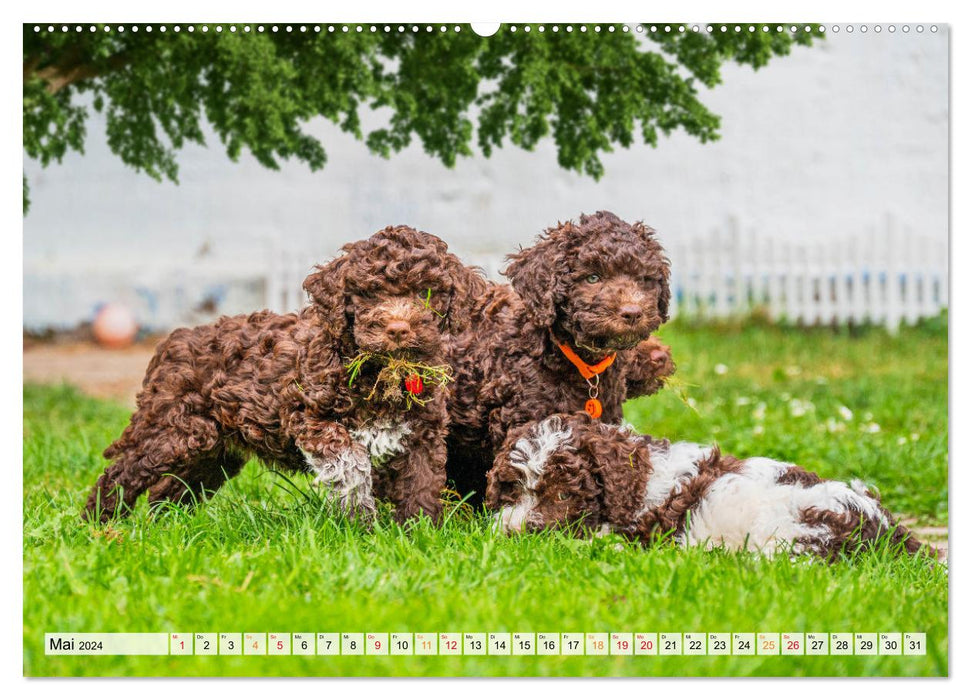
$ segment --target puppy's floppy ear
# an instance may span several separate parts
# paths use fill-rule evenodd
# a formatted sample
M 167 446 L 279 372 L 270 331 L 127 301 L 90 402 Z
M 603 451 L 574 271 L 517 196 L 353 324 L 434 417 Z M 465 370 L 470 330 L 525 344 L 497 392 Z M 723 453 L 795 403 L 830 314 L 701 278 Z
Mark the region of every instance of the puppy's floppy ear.
M 509 450 L 504 448 L 497 456 L 493 466 L 487 474 L 487 483 L 484 503 L 489 509 L 498 510 L 504 505 L 512 504 L 519 500 L 521 493 L 520 483 L 523 476 L 521 471 L 513 467 L 509 460 Z
M 669 307 L 671 295 L 670 286 L 670 263 L 656 237 L 656 231 L 642 222 L 637 222 L 632 227 L 646 242 L 651 249 L 655 251 L 657 258 L 660 262 L 660 287 L 657 304 L 662 323 L 669 321 Z
M 643 506 L 650 462 L 650 455 L 646 441 L 622 440 L 612 436 L 605 436 L 600 440 L 595 439 L 587 441 L 595 467 L 595 473 L 602 486 L 602 498 L 605 520 L 613 525 L 626 526 L 633 523 L 636 514 Z
M 488 285 L 480 269 L 467 266 L 454 254 L 448 253 L 445 257 L 445 264 L 449 274 L 451 287 L 447 313 L 444 319 L 444 330 L 452 335 L 456 335 L 466 330 L 471 322 L 471 318 L 475 302 L 483 296 Z
M 657 303 L 658 310 L 662 323 L 666 323 L 669 319 L 669 307 L 671 295 L 670 284 L 670 272 L 669 265 L 665 264 L 664 269 L 664 273 L 660 283 L 661 286 L 659 291 Z
M 346 271 L 346 256 L 342 255 L 323 265 L 314 266 L 316 271 L 305 278 L 302 286 L 309 296 L 312 304 L 327 321 L 328 325 L 337 329 L 343 329 L 346 324 L 344 282 Z
M 510 263 L 502 273 L 509 279 L 513 288 L 523 300 L 530 315 L 536 324 L 542 327 L 551 327 L 556 319 L 556 293 L 557 261 L 560 256 L 555 233 L 541 237 L 536 244 L 517 253 L 506 256 Z
M 524 474 L 521 469 L 514 467 L 511 462 L 511 454 L 520 438 L 529 433 L 530 425 L 525 425 L 510 430 L 496 456 L 492 467 L 487 474 L 487 484 L 484 503 L 488 508 L 497 510 L 503 506 L 517 502 L 522 495 Z

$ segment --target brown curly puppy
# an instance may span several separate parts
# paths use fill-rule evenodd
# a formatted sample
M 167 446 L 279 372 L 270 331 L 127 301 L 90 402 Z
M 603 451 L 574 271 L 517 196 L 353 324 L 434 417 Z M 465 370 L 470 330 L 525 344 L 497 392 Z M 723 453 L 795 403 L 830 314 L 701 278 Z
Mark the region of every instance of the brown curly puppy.
M 487 505 L 498 511 L 496 522 L 506 532 L 578 526 L 603 532 L 615 532 L 648 545 L 661 535 L 672 535 L 680 546 L 724 547 L 773 554 L 780 550 L 792 554 L 809 553 L 828 559 L 869 546 L 883 536 L 911 555 L 924 546 L 894 518 L 859 480 L 847 483 L 825 480 L 795 465 L 761 457 L 740 460 L 720 453 L 717 447 L 659 441 L 618 426 L 599 423 L 583 413 L 554 415 L 511 432 L 488 477 Z
M 513 286 L 493 284 L 478 290 L 469 328 L 449 343 L 448 356 L 457 378 L 449 405 L 448 474 L 458 492 L 481 504 L 488 470 L 509 429 L 553 413 L 589 408 L 607 422 L 619 422 L 625 399 L 656 392 L 674 369 L 668 348 L 649 336 L 667 319 L 669 296 L 669 265 L 652 229 L 640 223 L 628 224 L 606 211 L 549 229 L 533 246 L 511 256 L 506 273 Z
M 280 315 L 265 310 L 248 316 L 225 317 L 210 325 L 176 330 L 160 343 L 149 365 L 130 424 L 103 455 L 112 461 L 92 491 L 86 505 L 87 517 L 103 520 L 127 513 L 139 495 L 147 490 L 149 501 L 191 501 L 216 490 L 239 471 L 250 454 L 281 469 L 308 472 L 337 495 L 347 512 L 371 512 L 375 496 L 393 501 L 399 521 L 423 512 L 436 519 L 441 513 L 440 493 L 445 483 L 446 389 L 410 378 L 380 373 L 387 363 L 404 360 L 426 366 L 444 365 L 443 334 L 460 332 L 470 320 L 464 304 L 479 278 L 448 251 L 445 242 L 429 234 L 401 226 L 386 228 L 364 241 L 344 245 L 342 254 L 306 278 L 304 286 L 312 302 L 299 313 Z M 361 352 L 369 354 L 352 382 L 345 364 Z

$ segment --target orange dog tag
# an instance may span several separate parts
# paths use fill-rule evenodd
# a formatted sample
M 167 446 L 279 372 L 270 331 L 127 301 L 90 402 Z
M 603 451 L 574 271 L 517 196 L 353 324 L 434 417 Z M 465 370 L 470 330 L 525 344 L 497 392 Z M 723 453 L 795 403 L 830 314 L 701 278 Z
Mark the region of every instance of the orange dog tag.
M 602 414 L 602 404 L 597 398 L 590 398 L 585 405 L 585 411 L 593 418 L 599 418 Z

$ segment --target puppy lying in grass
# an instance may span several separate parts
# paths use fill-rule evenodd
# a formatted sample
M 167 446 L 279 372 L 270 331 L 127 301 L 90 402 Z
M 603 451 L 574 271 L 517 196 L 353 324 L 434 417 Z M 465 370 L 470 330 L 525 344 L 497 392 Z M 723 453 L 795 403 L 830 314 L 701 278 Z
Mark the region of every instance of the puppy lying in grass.
M 429 234 L 402 226 L 384 229 L 368 239 L 344 246 L 342 254 L 310 275 L 303 284 L 311 303 L 300 312 L 283 315 L 265 311 L 246 316 L 225 317 L 209 325 L 176 330 L 160 343 L 148 367 L 130 424 L 104 454 L 111 462 L 88 497 L 86 517 L 102 521 L 127 514 L 140 494 L 147 491 L 150 502 L 174 501 L 190 504 L 216 491 L 227 479 L 236 475 L 250 456 L 283 470 L 308 472 L 338 498 L 345 512 L 370 514 L 375 508 L 375 496 L 392 501 L 399 522 L 423 512 L 437 520 L 442 510 L 440 495 L 445 483 L 446 390 L 441 387 L 450 379 L 443 348 L 444 335 L 459 332 L 468 322 L 468 288 L 479 276 L 447 251 L 446 243 Z
M 667 535 L 680 545 L 756 551 L 770 556 L 780 551 L 792 554 L 810 553 L 828 560 L 869 547 L 885 537 L 900 553 L 915 554 L 925 548 L 906 528 L 899 524 L 862 483 L 825 480 L 795 465 L 761 457 L 742 459 L 720 454 L 717 447 L 657 440 L 578 414 L 558 414 L 511 432 L 488 475 L 487 506 L 498 511 L 496 521 L 504 532 L 576 527 L 616 533 L 647 545 Z

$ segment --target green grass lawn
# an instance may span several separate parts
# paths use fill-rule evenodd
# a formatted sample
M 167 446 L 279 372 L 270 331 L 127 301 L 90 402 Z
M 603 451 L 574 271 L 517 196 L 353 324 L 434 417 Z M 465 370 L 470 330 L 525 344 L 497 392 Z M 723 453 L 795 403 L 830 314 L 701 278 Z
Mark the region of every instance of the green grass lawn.
M 621 543 L 615 535 L 588 543 L 553 533 L 506 538 L 491 534 L 486 516 L 452 518 L 441 530 L 422 522 L 406 533 L 384 515 L 371 532 L 330 516 L 317 498 L 301 496 L 286 480 L 252 463 L 213 499 L 192 513 L 172 510 L 152 518 L 142 506 L 132 519 L 99 529 L 78 518 L 84 497 L 105 464 L 99 453 L 122 429 L 129 414 L 123 407 L 87 398 L 68 388 L 28 386 L 24 390 L 24 671 L 29 675 L 945 675 L 948 671 L 948 580 L 945 568 L 877 553 L 835 564 L 661 547 L 649 551 Z M 679 362 L 679 390 L 630 402 L 626 417 L 640 429 L 657 436 L 717 443 L 738 456 L 759 454 L 795 461 L 828 477 L 860 477 L 878 486 L 889 509 L 936 525 L 947 525 L 947 327 L 935 321 L 892 338 L 876 328 L 852 335 L 744 325 L 715 328 L 672 325 L 662 332 Z M 927 632 L 928 655 L 920 657 L 45 657 L 42 634 L 52 632 L 612 632 Z M 295 477 L 293 484 L 306 492 L 307 479 Z

